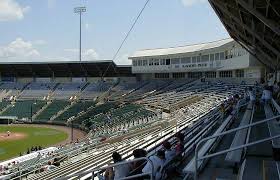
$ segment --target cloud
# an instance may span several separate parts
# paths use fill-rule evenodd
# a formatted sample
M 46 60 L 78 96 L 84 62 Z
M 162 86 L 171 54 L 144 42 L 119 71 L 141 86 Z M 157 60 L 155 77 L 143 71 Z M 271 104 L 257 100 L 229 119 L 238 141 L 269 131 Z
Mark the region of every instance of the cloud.
M 32 44 L 35 45 L 45 45 L 48 43 L 44 40 L 40 40 L 42 39 L 38 40 L 32 41 Z
M 0 21 L 7 21 L 20 20 L 24 18 L 24 14 L 28 12 L 31 8 L 29 6 L 23 7 L 18 4 L 15 0 L 0 0 Z
M 188 7 L 192 6 L 196 4 L 203 3 L 207 2 L 207 0 L 181 0 L 184 6 Z
M 95 60 L 99 59 L 99 56 L 97 52 L 93 49 L 85 49 L 87 50 L 83 50 L 82 53 L 82 60 L 90 61 L 91 60 Z M 79 49 L 64 49 L 65 52 L 68 52 L 73 54 L 76 53 L 78 54 L 79 53 Z
M 82 59 L 85 60 L 95 60 L 99 59 L 99 55 L 97 53 L 94 49 L 89 49 L 85 50 L 82 54 Z
M 17 38 L 17 39 L 13 41 L 9 44 L 7 46 L 1 47 L 0 48 L 0 57 L 3 58 L 24 59 L 29 58 L 36 58 L 40 57 L 40 53 L 34 48 L 32 43 L 27 41 L 25 41 L 21 38 Z
M 131 63 L 132 62 L 128 59 L 129 55 L 130 54 L 123 54 L 123 55 L 116 59 L 115 62 L 116 64 L 121 65 L 130 65 Z

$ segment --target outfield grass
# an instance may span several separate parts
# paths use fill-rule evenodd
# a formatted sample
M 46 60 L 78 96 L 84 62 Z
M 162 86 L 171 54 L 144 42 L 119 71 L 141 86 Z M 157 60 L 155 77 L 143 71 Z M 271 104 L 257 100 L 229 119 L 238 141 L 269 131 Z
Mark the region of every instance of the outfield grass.
M 65 132 L 58 130 L 50 128 L 42 127 L 30 127 L 16 126 L 12 126 L 8 125 L 10 126 L 0 126 L 0 133 L 7 132 L 8 130 L 12 133 L 14 132 L 23 133 L 27 135 L 28 136 L 23 139 L 19 140 L 3 141 L 0 142 L 0 161 L 1 161 L 17 156 L 19 156 L 20 153 L 25 154 L 28 148 L 30 148 L 33 146 L 40 146 L 45 147 L 53 145 L 63 141 L 67 139 L 68 135 Z

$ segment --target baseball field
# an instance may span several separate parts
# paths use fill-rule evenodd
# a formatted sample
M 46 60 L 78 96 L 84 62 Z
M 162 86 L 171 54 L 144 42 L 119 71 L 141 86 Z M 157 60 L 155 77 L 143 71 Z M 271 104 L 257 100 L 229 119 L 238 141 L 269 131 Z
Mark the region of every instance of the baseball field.
M 8 125 L 10 126 L 4 125 L 6 126 L 0 126 L 0 161 L 1 161 L 12 158 L 13 157 L 19 156 L 21 152 L 21 154 L 25 154 L 27 151 L 27 149 L 35 146 L 48 147 L 53 145 L 57 145 L 66 141 L 68 137 L 68 133 L 64 131 L 57 128 L 47 127 L 26 126 Z

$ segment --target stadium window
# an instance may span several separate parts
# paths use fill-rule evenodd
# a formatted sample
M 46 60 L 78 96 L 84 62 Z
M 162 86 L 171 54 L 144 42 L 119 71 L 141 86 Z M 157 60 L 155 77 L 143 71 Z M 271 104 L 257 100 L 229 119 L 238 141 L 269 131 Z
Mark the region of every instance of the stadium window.
M 175 59 L 171 59 L 171 64 L 180 64 L 180 59 L 178 58 L 173 58 Z
M 143 60 L 143 66 L 147 66 L 148 65 L 147 60 Z
M 228 59 L 229 57 L 229 51 L 227 49 L 225 52 L 225 59 Z
M 214 54 L 210 54 L 210 59 L 212 62 L 215 58 L 215 55 Z
M 201 61 L 201 57 L 199 56 L 197 56 L 197 63 L 200 63 Z
M 170 59 L 166 59 L 166 65 L 170 65 Z
M 202 72 L 188 72 L 188 77 L 191 78 L 201 78 L 202 76 Z
M 137 61 L 135 60 L 132 61 L 133 66 L 137 66 Z
M 164 79 L 168 79 L 169 77 L 169 73 L 155 73 L 155 78 Z
M 215 60 L 220 60 L 220 54 L 219 53 L 215 53 Z
M 149 66 L 153 66 L 153 64 L 154 60 L 152 59 L 150 59 L 149 62 Z
M 176 79 L 181 78 L 185 78 L 185 73 L 174 73 L 173 72 L 172 77 Z
M 196 63 L 196 56 L 194 57 L 192 57 L 192 63 Z
M 137 64 L 138 66 L 142 66 L 142 60 L 138 60 Z
M 201 62 L 208 62 L 209 60 L 209 55 L 203 55 L 201 58 Z
M 159 65 L 159 59 L 155 59 L 154 61 L 154 65 Z
M 205 74 L 206 78 L 216 78 L 216 72 L 206 72 Z
M 185 58 L 181 58 L 181 64 L 187 64 L 191 63 L 191 57 L 183 57 Z
M 245 75 L 244 70 L 236 70 L 236 77 L 243 78 Z
M 225 54 L 226 53 L 222 52 L 220 54 L 220 60 L 224 60 L 225 58 Z
M 160 59 L 160 65 L 165 65 L 165 59 Z
M 232 77 L 232 71 L 220 71 L 219 74 L 220 77 L 223 78 L 227 78 Z

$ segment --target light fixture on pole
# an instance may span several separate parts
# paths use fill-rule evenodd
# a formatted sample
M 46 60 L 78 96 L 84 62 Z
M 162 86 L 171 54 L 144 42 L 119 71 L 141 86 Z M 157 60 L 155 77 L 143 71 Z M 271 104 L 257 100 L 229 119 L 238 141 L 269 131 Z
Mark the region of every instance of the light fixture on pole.
M 82 13 L 86 12 L 86 7 L 78 7 L 74 8 L 74 13 L 79 14 L 80 16 L 80 40 L 79 44 L 80 42 L 79 47 L 79 61 L 83 60 L 82 59 L 82 54 L 81 49 L 82 49 L 81 45 L 82 31 L 81 32 L 82 26 L 81 22 L 82 20 Z

